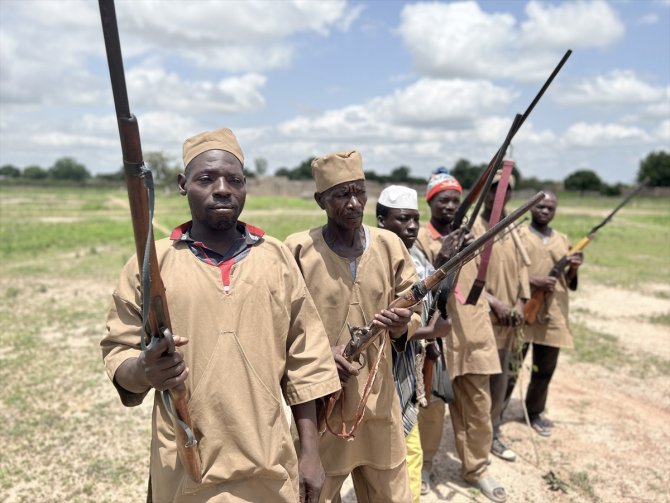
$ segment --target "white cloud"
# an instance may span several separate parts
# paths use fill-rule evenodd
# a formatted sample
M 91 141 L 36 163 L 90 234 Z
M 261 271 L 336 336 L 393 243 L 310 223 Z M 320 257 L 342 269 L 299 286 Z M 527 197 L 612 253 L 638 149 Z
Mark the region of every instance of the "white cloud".
M 405 6 L 402 11 L 399 33 L 412 55 L 416 68 L 425 75 L 434 77 L 505 78 L 527 81 L 542 79 L 553 68 L 562 52 L 568 48 L 606 46 L 619 39 L 624 34 L 624 28 L 615 11 L 606 2 L 568 2 L 555 5 L 531 1 L 526 7 L 527 19 L 519 26 L 514 16 L 508 13 L 486 13 L 474 1 L 447 3 L 421 3 Z
M 467 129 L 473 126 L 475 117 L 492 113 L 509 105 L 516 96 L 515 92 L 484 81 L 421 79 L 413 84 L 395 91 L 389 95 L 372 99 L 365 103 L 327 111 L 316 117 L 301 116 L 280 125 L 279 130 L 290 135 L 301 133 L 305 136 L 330 137 L 346 135 L 346 137 L 387 138 L 389 134 L 402 137 L 403 132 L 402 128 L 414 127 L 449 129 Z
M 267 81 L 265 76 L 252 73 L 236 77 L 225 78 L 217 82 L 184 80 L 175 73 L 168 73 L 164 68 L 139 65 L 127 72 L 128 93 L 133 97 L 133 103 L 144 109 L 162 109 L 192 113 L 208 112 L 231 113 L 253 112 L 262 108 L 265 103 L 261 90 Z
M 361 11 L 360 7 L 349 8 L 345 0 L 323 2 L 285 1 L 272 3 L 272 10 L 269 14 L 269 4 L 265 1 L 226 2 L 218 0 L 201 0 L 196 2 L 177 1 L 163 2 L 158 10 L 153 2 L 120 3 L 117 10 L 122 37 L 133 46 L 132 56 L 156 51 L 166 58 L 177 57 L 187 63 L 209 68 L 217 68 L 235 72 L 262 71 L 269 69 L 286 67 L 293 59 L 294 49 L 290 37 L 295 34 L 312 32 L 327 37 L 332 29 L 347 30 Z
M 614 70 L 607 74 L 584 80 L 572 86 L 564 87 L 555 96 L 556 101 L 566 104 L 583 105 L 622 105 L 647 104 L 667 100 L 667 90 L 659 86 L 652 86 L 638 77 L 634 71 Z
M 640 128 L 632 126 L 626 126 L 613 123 L 608 124 L 579 122 L 569 127 L 564 136 L 564 140 L 567 146 L 584 147 L 604 147 L 608 145 L 619 145 L 623 143 L 629 143 L 648 142 L 651 138 L 649 134 Z
M 637 19 L 636 24 L 637 25 L 652 25 L 658 23 L 659 19 L 658 15 L 653 13 L 649 13 L 649 14 L 644 15 Z
M 604 47 L 609 45 L 622 37 L 625 31 L 624 26 L 616 13 L 608 3 L 602 0 L 588 1 L 582 0 L 557 4 L 535 1 L 529 2 L 526 7 L 527 20 L 522 23 L 520 35 L 524 45 L 534 52 L 546 48 L 553 49 L 599 47 Z

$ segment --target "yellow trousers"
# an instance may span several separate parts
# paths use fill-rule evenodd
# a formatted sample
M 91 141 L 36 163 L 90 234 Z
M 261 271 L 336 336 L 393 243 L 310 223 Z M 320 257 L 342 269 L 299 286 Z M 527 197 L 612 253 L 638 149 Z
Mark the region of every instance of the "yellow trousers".
M 407 452 L 406 459 L 410 487 L 413 503 L 420 503 L 421 489 L 421 471 L 423 463 L 423 452 L 421 447 L 421 443 L 418 421 L 406 437 L 406 448 Z

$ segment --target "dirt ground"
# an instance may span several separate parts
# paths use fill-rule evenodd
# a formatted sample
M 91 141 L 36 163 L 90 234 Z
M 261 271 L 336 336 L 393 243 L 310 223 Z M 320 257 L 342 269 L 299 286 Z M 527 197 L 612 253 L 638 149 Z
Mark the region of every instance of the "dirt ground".
M 37 332 L 39 344 L 15 342 L 0 348 L 0 377 L 3 382 L 0 439 L 0 502 L 140 502 L 145 498 L 150 428 L 150 401 L 135 409 L 123 408 L 103 369 L 98 348 L 112 285 L 86 281 L 24 283 L 0 278 L 0 291 L 6 294 L 0 313 L 6 316 L 10 309 L 26 327 L 10 327 L 18 333 Z M 670 310 L 670 286 L 650 284 L 636 292 L 584 282 L 573 299 L 573 321 L 588 330 L 613 335 L 616 355 L 624 351 L 629 357 L 590 362 L 579 361 L 574 350 L 563 353 L 549 395 L 548 415 L 557 425 L 551 438 L 541 438 L 524 425 L 519 390 L 515 390 L 502 430 L 519 457 L 515 464 L 493 458 L 489 471 L 505 485 L 511 502 L 670 502 L 670 358 L 670 328 L 666 319 Z M 442 446 L 434 464 L 432 493 L 422 499 L 422 503 L 488 501 L 460 480 L 460 462 L 456 459 L 450 422 L 447 417 Z M 568 492 L 552 491 L 543 477 L 552 471 Z M 349 482 L 343 491 L 344 503 L 356 502 Z M 654 316 L 666 316 L 665 324 L 650 323 Z M 521 389 L 528 381 L 528 369 L 521 374 Z M 667 370 L 658 371 L 658 362 Z

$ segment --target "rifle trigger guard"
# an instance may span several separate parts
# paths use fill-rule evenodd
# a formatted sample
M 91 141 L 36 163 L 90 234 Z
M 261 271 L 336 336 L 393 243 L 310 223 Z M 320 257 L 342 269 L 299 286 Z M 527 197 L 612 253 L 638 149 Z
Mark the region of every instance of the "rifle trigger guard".
M 161 332 L 168 342 L 168 349 L 166 353 L 171 354 L 175 352 L 175 345 L 173 335 L 170 330 L 169 328 L 165 327 L 161 329 Z
M 367 361 L 365 356 L 362 352 L 355 361 L 359 366 L 357 370 L 361 370 L 362 369 L 367 365 Z

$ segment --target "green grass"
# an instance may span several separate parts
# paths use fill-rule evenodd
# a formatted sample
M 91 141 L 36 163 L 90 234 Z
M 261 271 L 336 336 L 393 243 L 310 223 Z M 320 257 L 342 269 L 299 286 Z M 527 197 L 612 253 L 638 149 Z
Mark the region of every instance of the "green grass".
M 648 320 L 650 323 L 664 325 L 670 325 L 670 313 L 666 313 L 662 314 L 649 317 Z
M 584 472 L 571 472 L 570 475 L 570 481 L 573 487 L 577 488 L 584 494 L 592 501 L 597 503 L 601 501 L 601 498 L 597 496 L 591 480 L 588 473 Z
M 616 336 L 594 331 L 579 323 L 572 323 L 571 327 L 574 340 L 574 349 L 567 351 L 578 361 L 597 364 L 614 371 L 624 371 L 630 375 L 645 377 L 659 375 L 670 376 L 670 361 L 650 353 L 639 353 L 633 354 L 620 344 Z

